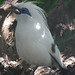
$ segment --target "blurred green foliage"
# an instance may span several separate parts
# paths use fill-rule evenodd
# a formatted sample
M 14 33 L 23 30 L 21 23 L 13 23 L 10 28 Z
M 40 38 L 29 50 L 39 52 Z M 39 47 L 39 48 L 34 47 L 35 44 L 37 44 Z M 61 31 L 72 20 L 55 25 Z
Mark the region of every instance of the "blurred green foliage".
M 2 5 L 2 3 L 6 0 L 0 0 L 0 5 Z
M 75 0 L 66 0 L 64 3 L 64 7 L 66 12 L 68 13 L 71 18 L 75 18 Z
M 72 0 L 66 0 L 64 3 L 64 6 L 66 9 Z

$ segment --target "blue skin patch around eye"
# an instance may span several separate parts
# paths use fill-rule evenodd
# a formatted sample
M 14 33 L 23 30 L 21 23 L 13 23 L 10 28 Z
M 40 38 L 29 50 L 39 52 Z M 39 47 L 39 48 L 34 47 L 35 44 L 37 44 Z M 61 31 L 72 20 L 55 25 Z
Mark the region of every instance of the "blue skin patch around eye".
M 17 13 L 19 12 L 14 12 L 17 14 L 26 14 L 30 16 L 31 16 L 31 15 L 28 9 L 27 8 L 23 8 L 21 9 L 17 9 L 21 12 Z

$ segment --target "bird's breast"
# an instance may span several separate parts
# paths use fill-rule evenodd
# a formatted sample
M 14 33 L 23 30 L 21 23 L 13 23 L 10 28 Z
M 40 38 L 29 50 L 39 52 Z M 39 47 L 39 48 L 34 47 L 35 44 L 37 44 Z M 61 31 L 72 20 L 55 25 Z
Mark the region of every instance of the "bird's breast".
M 47 50 L 49 50 L 51 45 L 50 45 L 53 41 L 52 37 L 49 36 L 51 35 L 48 29 L 45 25 L 41 25 L 40 23 L 35 20 L 33 21 L 34 20 L 30 20 L 24 23 L 18 23 L 18 26 L 17 24 L 15 35 L 16 39 L 16 43 L 17 51 L 20 57 L 25 60 L 29 63 L 39 65 L 44 65 L 49 66 L 51 62 L 51 60 L 50 62 L 51 58 L 49 54 L 49 51 Z M 51 37 L 52 40 L 50 40 Z

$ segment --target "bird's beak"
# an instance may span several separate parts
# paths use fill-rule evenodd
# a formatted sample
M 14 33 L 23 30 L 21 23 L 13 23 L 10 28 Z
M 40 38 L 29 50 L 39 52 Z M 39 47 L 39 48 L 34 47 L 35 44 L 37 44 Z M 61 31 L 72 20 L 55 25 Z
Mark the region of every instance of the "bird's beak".
M 20 13 L 19 8 L 18 8 L 15 6 L 11 4 L 7 4 L 3 6 L 2 9 L 6 10 L 4 11 L 8 11 L 11 12 L 9 11 L 14 12 Z

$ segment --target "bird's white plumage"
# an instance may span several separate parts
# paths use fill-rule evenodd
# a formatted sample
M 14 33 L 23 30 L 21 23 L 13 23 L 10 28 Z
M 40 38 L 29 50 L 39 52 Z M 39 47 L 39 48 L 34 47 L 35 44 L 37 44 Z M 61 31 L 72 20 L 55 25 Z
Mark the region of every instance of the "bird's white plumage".
M 23 3 L 18 3 L 14 5 L 19 8 L 23 8 L 24 7 L 28 9 L 31 15 L 32 16 L 30 16 L 26 14 L 24 14 L 16 15 L 17 21 L 18 22 L 17 25 L 15 33 L 16 43 L 16 45 L 17 51 L 20 57 L 24 60 L 31 64 L 39 66 L 40 65 L 47 66 L 51 66 L 51 62 L 52 62 L 50 54 L 57 60 L 61 67 L 64 67 L 63 62 L 62 63 L 60 52 L 57 46 L 56 45 L 54 46 L 55 50 L 55 52 L 52 51 L 52 44 L 54 44 L 54 40 L 48 28 L 48 26 L 46 18 L 44 12 L 45 14 L 44 10 L 35 5 L 31 2 L 26 2 L 28 3 L 21 2 Z

